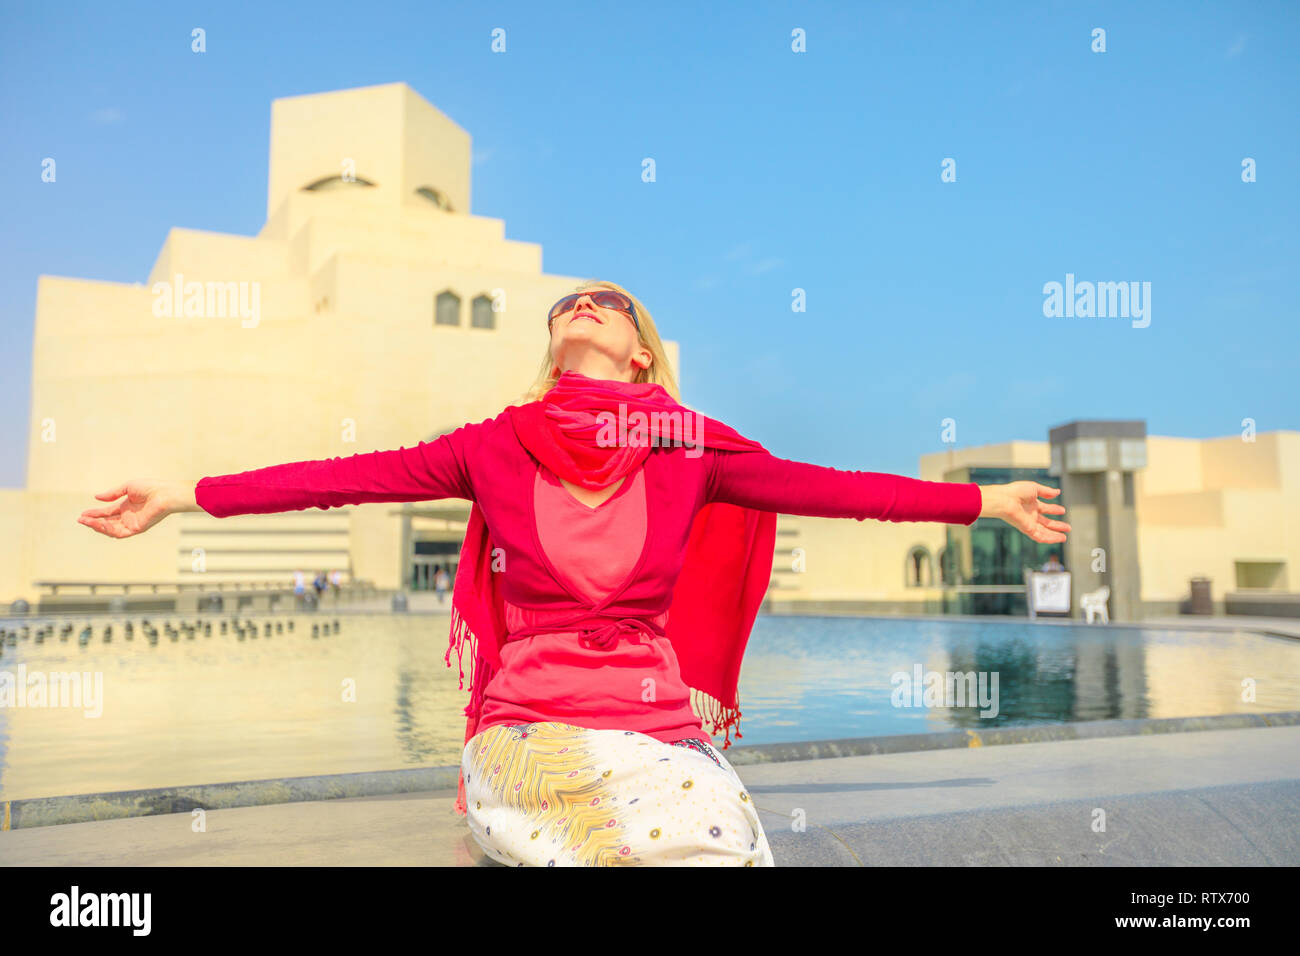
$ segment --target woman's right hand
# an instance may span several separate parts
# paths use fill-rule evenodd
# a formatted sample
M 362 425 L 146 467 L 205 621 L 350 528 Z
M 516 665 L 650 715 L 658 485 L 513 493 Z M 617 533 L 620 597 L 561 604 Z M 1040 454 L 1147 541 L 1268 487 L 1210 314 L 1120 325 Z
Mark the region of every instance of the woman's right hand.
M 125 538 L 144 532 L 170 514 L 181 511 L 201 510 L 196 501 L 194 491 L 197 482 L 179 483 L 148 480 L 135 480 L 94 496 L 100 501 L 117 502 L 109 507 L 88 509 L 78 518 L 78 522 L 98 532 L 114 538 Z M 124 495 L 126 500 L 116 501 Z

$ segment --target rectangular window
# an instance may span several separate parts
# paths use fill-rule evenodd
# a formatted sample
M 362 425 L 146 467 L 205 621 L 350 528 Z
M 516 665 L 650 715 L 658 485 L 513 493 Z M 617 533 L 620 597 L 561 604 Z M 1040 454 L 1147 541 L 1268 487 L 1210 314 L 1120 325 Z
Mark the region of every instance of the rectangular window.
M 1065 447 L 1065 467 L 1070 471 L 1093 472 L 1104 470 L 1107 466 L 1107 447 L 1105 439 L 1091 438 L 1078 438 L 1067 443 Z
M 1147 464 L 1146 439 L 1120 439 L 1119 444 L 1120 469 L 1130 471 L 1145 468 Z

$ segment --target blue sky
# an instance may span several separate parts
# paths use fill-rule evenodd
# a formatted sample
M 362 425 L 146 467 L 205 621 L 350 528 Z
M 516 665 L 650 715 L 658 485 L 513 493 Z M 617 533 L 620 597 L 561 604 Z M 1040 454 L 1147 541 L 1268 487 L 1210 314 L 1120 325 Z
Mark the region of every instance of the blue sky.
M 505 219 L 507 237 L 543 244 L 546 272 L 611 278 L 633 288 L 683 350 L 684 398 L 784 457 L 839 467 L 915 474 L 919 454 L 942 450 L 941 420 L 957 421 L 957 447 L 1015 439 L 1043 440 L 1049 427 L 1077 418 L 1145 418 L 1152 433 L 1196 437 L 1236 434 L 1247 416 L 1263 431 L 1300 428 L 1296 286 L 1300 211 L 1300 3 L 684 4 L 354 4 L 322 0 L 308 4 L 7 4 L 0 13 L 0 177 L 5 215 L 0 230 L 0 329 L 8 362 L 0 387 L 0 486 L 23 485 L 30 410 L 31 333 L 39 274 L 143 282 L 171 226 L 253 235 L 264 223 L 270 102 L 279 97 L 404 80 L 474 137 L 473 213 Z M 1151 282 L 1151 325 L 1138 330 L 1125 318 L 1045 318 L 1043 283 L 1081 280 Z M 40 182 L 41 159 L 57 158 L 58 184 Z M 192 27 L 207 30 L 207 53 L 190 53 Z M 491 30 L 506 29 L 507 53 L 491 53 Z M 641 182 L 641 160 L 655 158 L 657 182 Z M 792 29 L 806 30 L 807 53 L 791 52 Z M 1241 182 L 1242 158 L 1255 159 L 1258 181 Z M 792 289 L 806 289 L 807 312 L 791 312 Z M 941 162 L 956 159 L 956 182 L 940 182 Z M 1106 53 L 1091 51 L 1096 27 L 1106 29 Z

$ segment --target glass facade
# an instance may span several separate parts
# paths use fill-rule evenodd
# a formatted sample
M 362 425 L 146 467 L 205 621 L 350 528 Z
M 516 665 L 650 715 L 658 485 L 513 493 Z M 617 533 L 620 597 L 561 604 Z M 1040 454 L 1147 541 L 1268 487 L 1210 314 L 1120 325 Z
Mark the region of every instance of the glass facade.
M 1065 557 L 1063 544 L 1042 544 L 1032 540 L 1000 519 L 979 518 L 970 526 L 948 525 L 946 546 L 940 557 L 941 578 L 945 586 L 944 609 L 946 613 L 1026 615 L 1027 611 L 1023 589 L 1025 568 L 1040 570 L 1053 554 L 1064 564 Z M 1052 487 L 1060 487 L 1059 481 L 1044 468 L 997 468 L 971 467 L 948 472 L 944 480 L 985 484 L 1001 484 L 1023 480 L 1034 481 Z M 1061 496 L 1052 501 L 1068 506 Z
M 434 573 L 439 566 L 448 572 L 450 582 L 454 583 L 461 545 L 454 541 L 415 541 L 413 547 L 414 552 L 411 562 L 411 579 L 409 584 L 412 591 L 435 590 Z

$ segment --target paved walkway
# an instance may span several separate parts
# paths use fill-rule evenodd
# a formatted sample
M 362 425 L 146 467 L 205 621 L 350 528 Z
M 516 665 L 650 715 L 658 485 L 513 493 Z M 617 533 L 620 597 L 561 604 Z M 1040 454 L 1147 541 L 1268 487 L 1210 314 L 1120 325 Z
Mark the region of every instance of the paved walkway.
M 1091 739 L 772 763 L 737 768 L 759 807 L 778 865 L 1300 865 L 1300 726 Z M 488 865 L 452 809 L 454 790 L 386 796 L 293 803 L 207 811 L 205 832 L 194 832 L 187 812 L 0 832 L 0 865 Z M 1105 832 L 1093 830 L 1098 808 L 1105 812 Z
M 1249 615 L 1221 615 L 1217 616 L 1179 615 L 1146 618 L 1140 624 L 1155 628 L 1166 627 L 1200 629 L 1205 630 L 1242 630 L 1252 632 L 1266 632 L 1278 635 L 1300 639 L 1300 618 L 1277 618 Z

